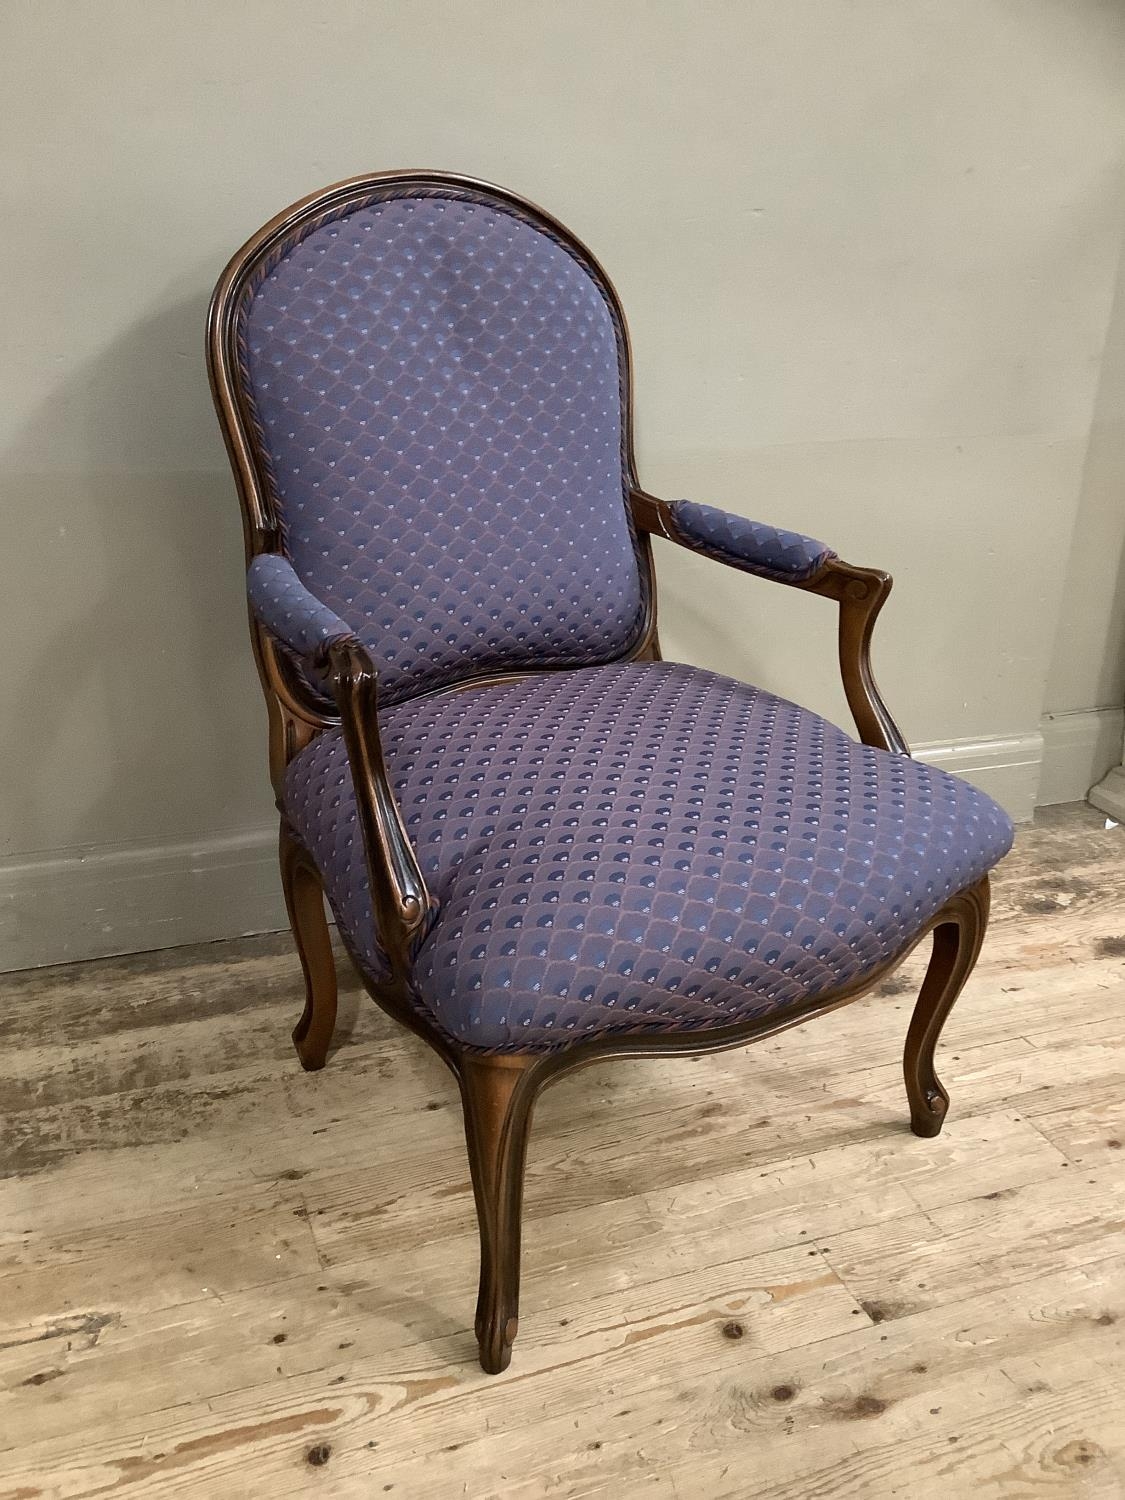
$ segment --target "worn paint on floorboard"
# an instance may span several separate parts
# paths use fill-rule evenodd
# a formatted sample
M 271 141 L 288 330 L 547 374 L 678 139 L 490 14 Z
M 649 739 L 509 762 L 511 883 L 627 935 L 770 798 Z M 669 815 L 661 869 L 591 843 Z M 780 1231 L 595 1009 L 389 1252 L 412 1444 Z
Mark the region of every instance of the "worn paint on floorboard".
M 1123 1500 L 1125 1480 L 1125 831 L 1077 806 L 1041 813 L 999 874 L 985 954 L 947 1028 L 938 1061 L 953 1100 L 945 1134 L 929 1143 L 909 1135 L 899 1057 L 923 955 L 867 1000 L 754 1048 L 704 1059 L 617 1062 L 576 1075 L 545 1094 L 538 1110 L 527 1179 L 524 1311 L 511 1370 L 489 1378 L 474 1363 L 475 1231 L 457 1100 L 445 1068 L 368 1004 L 353 980 L 342 992 L 340 1044 L 324 1074 L 301 1074 L 288 1042 L 302 987 L 288 938 L 279 935 L 4 976 L 0 985 L 0 1500 L 58 1497 L 540 1497 L 918 1497 Z

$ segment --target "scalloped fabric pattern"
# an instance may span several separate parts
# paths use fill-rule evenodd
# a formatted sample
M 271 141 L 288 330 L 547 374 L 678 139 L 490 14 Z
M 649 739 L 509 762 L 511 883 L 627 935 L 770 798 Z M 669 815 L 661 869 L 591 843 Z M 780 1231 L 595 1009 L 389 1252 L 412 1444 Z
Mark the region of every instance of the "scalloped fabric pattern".
M 759 576 L 790 583 L 804 581 L 837 554 L 827 545 L 813 538 L 733 514 L 719 508 L 681 499 L 669 506 L 673 528 L 692 548 L 714 559 Z
M 243 323 L 245 377 L 281 513 L 287 553 L 303 583 L 350 626 L 376 657 L 385 703 L 465 677 L 494 671 L 606 661 L 625 654 L 643 629 L 645 598 L 633 531 L 625 503 L 621 352 L 614 318 L 592 275 L 570 252 L 536 225 L 494 203 L 446 197 L 401 197 L 367 204 L 312 229 L 268 272 L 254 293 Z
M 707 1030 L 762 1016 L 855 980 L 899 952 L 949 896 L 980 879 L 1010 848 L 1013 828 L 1004 812 L 982 792 L 932 767 L 859 744 L 817 715 L 758 689 L 697 669 L 670 663 L 631 663 L 550 674 L 435 697 L 389 709 L 381 716 L 387 764 L 411 838 L 440 912 L 415 961 L 416 1005 L 429 1021 L 459 1043 L 491 1051 L 542 1051 L 609 1034 Z M 332 907 L 358 961 L 376 978 L 386 972 L 374 926 L 350 772 L 341 734 L 330 729 L 298 755 L 286 772 L 283 801 L 288 820 L 321 869 Z

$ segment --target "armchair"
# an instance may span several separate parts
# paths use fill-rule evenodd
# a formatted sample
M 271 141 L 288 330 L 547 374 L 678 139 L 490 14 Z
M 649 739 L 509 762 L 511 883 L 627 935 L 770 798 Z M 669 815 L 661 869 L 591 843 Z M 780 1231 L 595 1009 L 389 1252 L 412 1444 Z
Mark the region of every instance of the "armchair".
M 926 1137 L 941 1130 L 949 1099 L 934 1070 L 934 1044 L 979 952 L 988 914 L 988 872 L 1011 846 L 1011 823 L 986 795 L 912 759 L 873 681 L 868 645 L 891 579 L 842 562 L 822 543 L 688 501 L 663 502 L 640 489 L 633 455 L 630 345 L 618 298 L 596 260 L 557 220 L 510 192 L 458 176 L 403 171 L 347 181 L 293 205 L 256 234 L 223 272 L 211 305 L 207 345 L 212 389 L 243 505 L 252 639 L 269 711 L 271 773 L 281 816 L 280 873 L 308 997 L 293 1040 L 305 1069 L 326 1064 L 336 1013 L 336 976 L 324 901 L 373 1000 L 437 1051 L 459 1083 L 482 1248 L 475 1330 L 485 1371 L 507 1367 L 518 1322 L 521 1196 L 526 1145 L 536 1095 L 562 1073 L 611 1056 L 702 1052 L 757 1041 L 874 989 L 928 933 L 934 950 L 905 1042 L 905 1082 L 913 1130 Z M 860 742 L 798 705 L 721 676 L 660 659 L 651 537 L 838 603 L 840 668 Z

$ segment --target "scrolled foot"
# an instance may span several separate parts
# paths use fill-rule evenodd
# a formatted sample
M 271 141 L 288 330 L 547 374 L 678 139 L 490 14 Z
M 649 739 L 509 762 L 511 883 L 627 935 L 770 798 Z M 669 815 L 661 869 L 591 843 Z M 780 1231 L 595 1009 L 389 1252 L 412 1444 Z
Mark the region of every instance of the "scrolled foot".
M 501 1374 L 510 1364 L 514 1342 L 518 1331 L 518 1317 L 495 1314 L 477 1320 L 476 1330 L 481 1368 L 488 1374 Z
M 940 1134 L 949 1108 L 949 1099 L 943 1087 L 935 1082 L 934 1086 L 926 1089 L 920 1100 L 911 1099 L 911 1129 L 915 1135 L 924 1138 L 933 1138 Z
M 319 1071 L 326 1066 L 331 1030 L 327 1036 L 316 1034 L 316 1028 L 309 1024 L 310 1018 L 303 1016 L 291 1033 L 293 1044 L 302 1068 L 306 1071 Z

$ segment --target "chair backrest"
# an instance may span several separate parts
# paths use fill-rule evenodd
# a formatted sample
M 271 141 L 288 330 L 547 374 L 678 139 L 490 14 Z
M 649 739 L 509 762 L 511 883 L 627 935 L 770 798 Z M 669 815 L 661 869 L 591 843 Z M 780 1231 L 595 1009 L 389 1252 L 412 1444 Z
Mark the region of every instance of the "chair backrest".
M 228 268 L 229 325 L 236 352 L 230 377 L 273 538 L 306 584 L 354 629 L 379 662 L 381 694 L 388 702 L 487 673 L 604 663 L 631 654 L 646 629 L 649 579 L 627 505 L 630 474 L 627 337 L 615 295 L 592 257 L 549 217 L 501 189 L 428 174 L 367 179 L 318 196 L 268 226 Z

